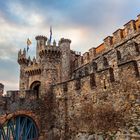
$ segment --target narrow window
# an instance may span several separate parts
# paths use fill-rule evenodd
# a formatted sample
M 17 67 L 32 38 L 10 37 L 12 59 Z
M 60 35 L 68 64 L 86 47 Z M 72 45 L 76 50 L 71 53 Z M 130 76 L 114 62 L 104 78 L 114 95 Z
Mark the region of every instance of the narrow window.
M 139 77 L 139 72 L 138 65 L 136 61 L 134 61 L 134 68 L 136 77 Z
M 85 67 L 85 75 L 88 75 L 89 74 L 89 70 L 88 67 Z
M 104 80 L 103 78 L 104 82 L 103 80 L 104 88 L 105 89 L 107 89 L 106 84 L 105 78 Z
M 82 77 L 82 73 L 81 69 L 78 73 L 78 78 L 81 78 Z
M 95 62 L 92 63 L 93 71 L 97 71 L 97 63 Z
M 109 65 L 106 57 L 103 57 L 103 63 L 104 67 L 108 67 Z
M 120 51 L 117 51 L 117 60 L 121 60 L 121 55 Z
M 140 51 L 139 46 L 135 41 L 135 48 L 137 53 L 139 54 Z
M 114 82 L 115 80 L 114 75 L 113 68 L 110 68 L 109 70 L 110 78 L 110 82 Z
M 91 88 L 92 88 L 96 87 L 95 74 L 93 73 L 91 74 L 90 75 L 90 84 Z
M 89 60 L 90 59 L 89 54 L 88 52 L 87 56 L 87 60 Z

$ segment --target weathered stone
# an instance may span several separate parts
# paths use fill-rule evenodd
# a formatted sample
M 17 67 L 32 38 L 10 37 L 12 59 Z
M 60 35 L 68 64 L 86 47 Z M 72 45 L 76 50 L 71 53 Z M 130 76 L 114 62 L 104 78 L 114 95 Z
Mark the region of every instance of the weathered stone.
M 140 129 L 139 125 L 140 123 L 140 52 L 140 31 L 137 24 L 135 27 L 135 21 L 131 21 L 125 25 L 125 29 L 120 29 L 115 32 L 113 37 L 109 37 L 105 38 L 104 43 L 99 46 L 99 47 L 91 49 L 82 56 L 80 54 L 70 50 L 70 40 L 62 38 L 57 46 L 55 41 L 52 45 L 49 41 L 46 46 L 47 37 L 41 36 L 37 36 L 36 58 L 32 60 L 30 58 L 26 58 L 26 50 L 19 51 L 18 56 L 18 62 L 20 66 L 20 78 L 19 91 L 9 91 L 6 97 L 2 97 L 0 92 L 0 124 L 4 123 L 14 116 L 22 115 L 26 115 L 32 118 L 35 122 L 38 128 L 40 137 L 39 140 L 91 140 L 107 138 L 110 139 L 112 137 L 117 140 L 125 140 L 131 138 L 135 140 L 139 139 Z M 92 121 L 92 117 L 94 118 L 96 113 L 91 111 L 92 107 L 97 108 L 99 105 L 102 109 L 106 103 L 110 103 L 112 108 L 117 112 L 122 111 L 124 121 L 124 125 L 112 130 L 102 132 L 98 132 L 90 123 L 99 121 L 96 120 Z M 93 115 L 91 117 L 87 117 L 85 122 L 83 118 L 89 114 Z M 104 117 L 102 122 L 104 123 L 108 118 Z M 88 105 L 85 110 L 81 107 Z M 112 123 L 111 119 L 108 123 Z M 1 87 L 3 91 L 3 87 Z M 118 124 L 117 120 L 115 120 Z

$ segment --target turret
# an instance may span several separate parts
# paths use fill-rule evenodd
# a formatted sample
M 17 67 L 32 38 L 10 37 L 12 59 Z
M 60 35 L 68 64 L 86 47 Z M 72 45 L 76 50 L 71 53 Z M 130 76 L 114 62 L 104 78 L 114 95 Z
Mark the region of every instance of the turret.
M 43 36 L 44 41 L 40 46 L 39 44 L 37 45 L 41 48 L 38 49 L 38 54 L 41 61 L 41 71 L 42 69 L 41 74 L 41 96 L 44 96 L 49 90 L 51 85 L 56 84 L 54 83 L 60 82 L 60 70 L 61 64 L 60 66 L 61 58 L 61 51 L 59 46 L 57 46 L 55 41 L 54 40 L 52 45 L 50 42 L 51 41 L 48 41 L 46 46 L 45 47 L 45 43 L 47 40 L 48 39 L 44 40 L 46 39 Z M 42 36 L 41 37 L 42 39 Z
M 28 65 L 29 60 L 26 58 L 26 49 L 24 48 L 23 52 L 21 49 L 18 53 L 18 62 L 20 66 L 20 81 L 19 88 L 21 91 L 25 89 L 26 89 L 27 85 L 28 78 L 27 77 L 26 72 L 25 74 L 25 69 Z
M 40 51 L 39 49 L 39 55 L 41 59 L 47 59 L 45 58 L 50 59 L 56 59 L 54 60 L 60 59 L 61 55 L 61 51 L 59 46 L 56 46 L 56 42 L 54 41 L 52 46 L 49 41 L 48 43 L 47 41 L 47 45 L 43 50 L 43 47 Z
M 62 38 L 59 42 L 59 45 L 61 50 L 62 56 L 61 66 L 62 72 L 61 70 L 62 81 L 65 81 L 69 79 L 70 78 L 71 68 L 70 70 L 71 64 L 71 57 L 70 46 L 71 40 Z
M 37 36 L 36 37 L 35 39 L 37 40 L 36 53 L 36 58 L 38 62 L 40 58 L 39 56 L 39 52 L 43 49 L 44 49 L 46 45 L 47 37 L 43 36 L 39 36 L 41 35 Z
M 18 53 L 18 61 L 19 65 L 27 65 L 28 62 L 26 56 L 26 52 L 25 47 L 23 51 L 20 49 L 20 51 Z

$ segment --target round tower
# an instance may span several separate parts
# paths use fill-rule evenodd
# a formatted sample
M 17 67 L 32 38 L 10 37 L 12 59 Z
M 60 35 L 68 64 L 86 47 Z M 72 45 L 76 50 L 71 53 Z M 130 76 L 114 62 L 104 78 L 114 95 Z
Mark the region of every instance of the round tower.
M 71 40 L 62 38 L 61 39 L 59 42 L 59 44 L 61 51 L 62 55 L 61 64 L 61 74 L 62 82 L 68 80 L 69 80 L 71 71 L 70 65 L 71 67 L 71 53 L 70 48 Z
M 46 45 L 47 37 L 39 35 L 34 38 L 37 40 L 36 53 L 36 59 L 38 62 L 40 58 L 39 55 L 40 50 L 43 50 L 44 49 Z
M 55 41 L 54 41 L 52 46 L 49 42 L 44 48 L 42 48 L 38 50 L 38 54 L 40 58 L 41 62 L 41 71 L 42 69 L 41 76 L 41 96 L 43 96 L 50 90 L 50 86 L 58 82 L 60 82 L 60 70 L 61 64 L 60 66 L 61 58 L 61 52 L 60 47 L 57 46 Z

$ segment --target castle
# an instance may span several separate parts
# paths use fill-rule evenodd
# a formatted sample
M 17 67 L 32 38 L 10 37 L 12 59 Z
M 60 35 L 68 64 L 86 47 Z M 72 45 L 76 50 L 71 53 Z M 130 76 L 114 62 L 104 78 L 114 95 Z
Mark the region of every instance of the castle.
M 92 48 L 87 52 L 82 55 L 70 49 L 71 40 L 62 38 L 58 44 L 54 41 L 52 45 L 45 36 L 36 36 L 37 45 L 36 46 L 36 56 L 32 61 L 30 57 L 27 58 L 27 53 L 25 49 L 18 52 L 18 62 L 20 66 L 20 77 L 19 90 L 15 91 L 9 91 L 6 97 L 1 97 L 0 115 L 1 131 L 0 136 L 4 139 L 19 139 L 54 140 L 88 140 L 101 139 L 102 135 L 98 134 L 94 131 L 89 131 L 87 123 L 80 125 L 81 121 L 80 114 L 83 105 L 89 103 L 95 106 L 97 105 L 111 102 L 113 107 L 117 110 L 118 108 L 125 107 L 129 113 L 127 117 L 129 121 L 126 122 L 124 127 L 120 127 L 116 132 L 115 139 L 120 140 L 131 139 L 136 140 L 140 140 L 140 14 L 137 20 L 132 20 L 125 24 L 123 29 L 119 29 L 113 33 L 113 36 L 109 36 L 105 38 L 103 43 L 96 48 Z M 14 132 L 16 132 L 16 136 L 12 136 Z M 5 125 L 8 131 L 4 130 Z M 26 128 L 28 132 L 23 131 Z M 76 123 L 80 123 L 78 127 Z M 79 114 L 79 119 L 76 118 Z M 85 112 L 84 115 L 89 113 Z M 12 127 L 12 125 L 17 127 Z

